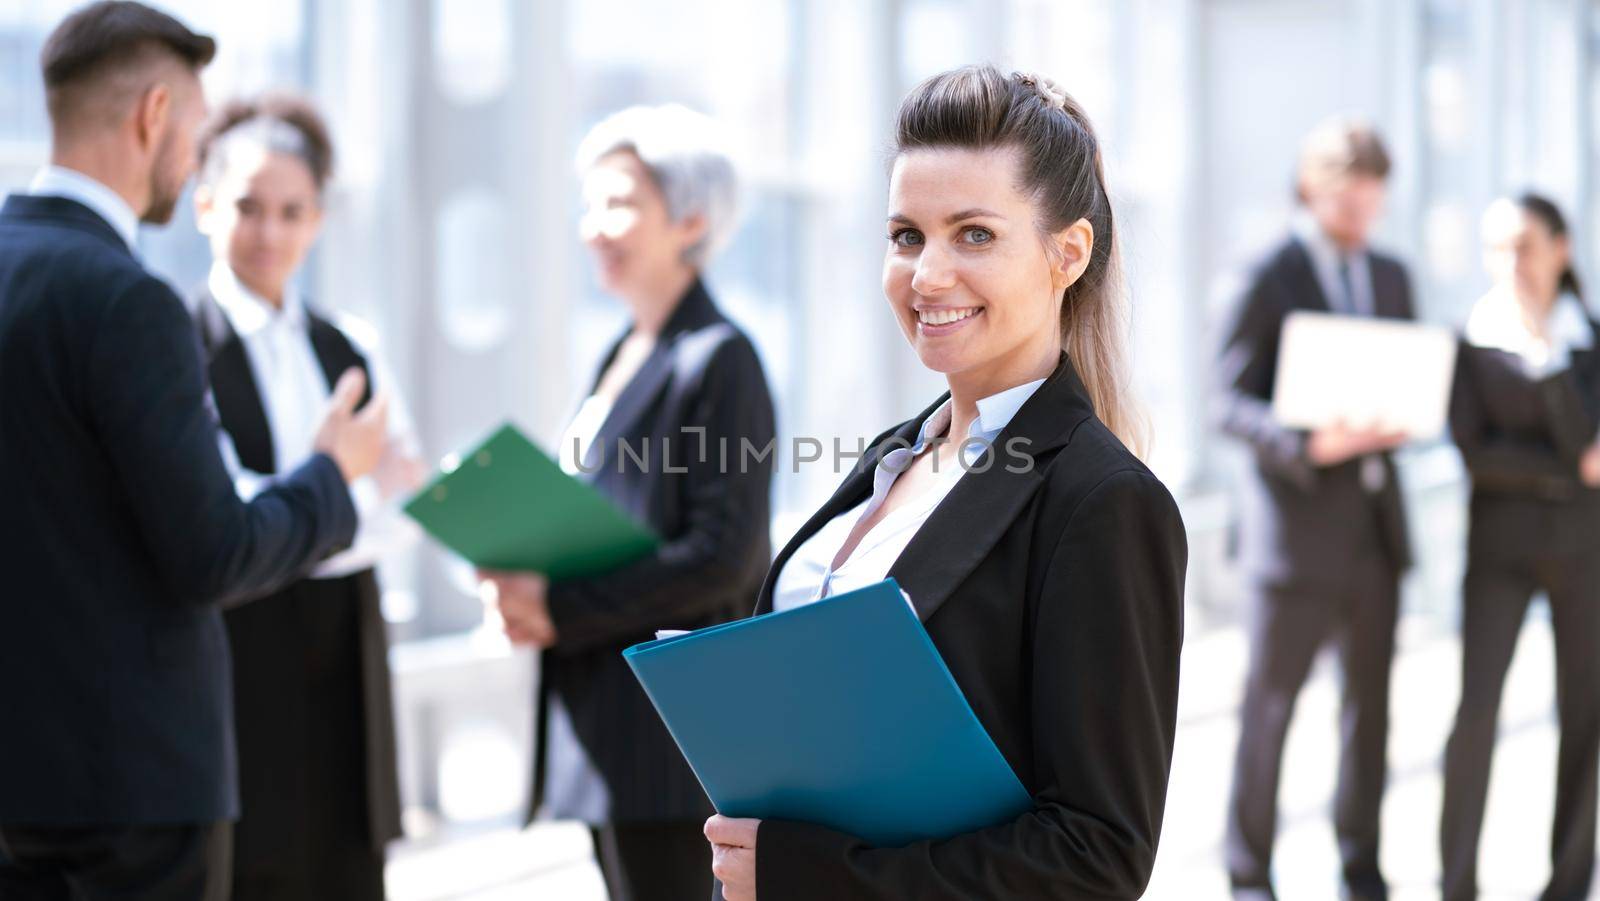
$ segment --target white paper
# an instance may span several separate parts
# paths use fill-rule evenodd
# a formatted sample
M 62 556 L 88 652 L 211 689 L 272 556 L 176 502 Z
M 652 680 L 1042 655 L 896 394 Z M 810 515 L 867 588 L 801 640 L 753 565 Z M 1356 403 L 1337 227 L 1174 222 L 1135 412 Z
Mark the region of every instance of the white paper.
M 1446 328 L 1414 323 L 1295 310 L 1286 318 L 1281 336 L 1273 400 L 1274 419 L 1287 428 L 1315 429 L 1341 422 L 1351 428 L 1403 433 L 1414 440 L 1435 438 L 1445 430 L 1457 348 L 1456 337 Z

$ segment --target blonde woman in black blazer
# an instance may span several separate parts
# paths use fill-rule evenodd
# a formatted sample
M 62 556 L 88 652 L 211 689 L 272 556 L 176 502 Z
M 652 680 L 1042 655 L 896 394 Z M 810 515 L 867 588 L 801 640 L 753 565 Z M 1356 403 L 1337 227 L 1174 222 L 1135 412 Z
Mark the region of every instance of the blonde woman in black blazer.
M 935 76 L 902 103 L 890 195 L 884 289 L 891 308 L 924 365 L 947 376 L 951 392 L 915 418 L 880 435 L 860 465 L 780 553 L 762 588 L 756 612 L 793 606 L 888 575 L 900 582 L 973 709 L 1034 799 L 1033 809 L 1012 821 L 945 839 L 883 849 L 812 823 L 711 818 L 706 826 L 726 901 L 805 899 L 1135 898 L 1142 895 L 1154 864 L 1173 746 L 1186 552 L 1184 528 L 1171 495 L 1123 442 L 1134 435 L 1121 365 L 1112 217 L 1092 126 L 1074 102 L 1044 78 L 971 67 Z

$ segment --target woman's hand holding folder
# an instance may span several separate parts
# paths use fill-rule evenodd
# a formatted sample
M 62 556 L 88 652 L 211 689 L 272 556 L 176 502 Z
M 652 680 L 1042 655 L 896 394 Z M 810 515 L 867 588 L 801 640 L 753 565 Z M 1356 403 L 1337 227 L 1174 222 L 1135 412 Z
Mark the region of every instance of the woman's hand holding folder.
M 557 633 L 548 609 L 547 598 L 549 581 L 542 573 L 526 572 L 519 573 L 479 570 L 480 598 L 485 606 L 486 617 L 498 618 L 508 639 L 515 645 L 529 645 L 542 649 L 554 646 Z
M 723 901 L 756 901 L 756 843 L 761 819 L 733 818 L 715 815 L 706 821 L 704 832 L 713 849 L 712 873 L 722 884 Z

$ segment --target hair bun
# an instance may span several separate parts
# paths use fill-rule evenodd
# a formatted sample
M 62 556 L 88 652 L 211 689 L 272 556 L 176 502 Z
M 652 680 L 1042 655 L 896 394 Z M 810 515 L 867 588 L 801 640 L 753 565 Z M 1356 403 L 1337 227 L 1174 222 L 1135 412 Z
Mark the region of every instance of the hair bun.
M 1020 84 L 1032 89 L 1053 108 L 1066 112 L 1068 96 L 1066 92 L 1047 77 L 1019 71 L 1013 73 L 1013 78 Z

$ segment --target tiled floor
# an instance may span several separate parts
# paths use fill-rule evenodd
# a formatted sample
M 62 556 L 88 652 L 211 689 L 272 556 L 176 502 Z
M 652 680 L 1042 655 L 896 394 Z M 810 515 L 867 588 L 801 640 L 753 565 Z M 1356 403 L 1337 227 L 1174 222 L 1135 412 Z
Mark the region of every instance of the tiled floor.
M 1160 858 L 1148 899 L 1225 899 L 1226 883 L 1220 864 L 1220 844 L 1231 757 L 1237 733 L 1235 710 L 1246 657 L 1243 632 L 1230 628 L 1195 637 L 1186 648 L 1179 734 Z M 1433 620 L 1410 619 L 1403 624 L 1394 680 L 1389 791 L 1385 804 L 1383 861 L 1398 901 L 1437 898 L 1436 839 L 1441 792 L 1439 764 L 1458 694 L 1459 647 Z M 1486 900 L 1534 898 L 1548 870 L 1548 839 L 1556 748 L 1550 632 L 1546 619 L 1537 615 L 1525 627 L 1507 687 L 1481 864 Z M 605 895 L 597 872 L 590 863 L 586 830 L 573 826 L 551 824 L 520 833 L 503 829 L 433 847 L 399 848 L 389 867 L 393 901 L 536 899 L 540 901 L 601 901 Z M 1285 766 L 1277 871 L 1280 896 L 1293 901 L 1336 899 L 1338 862 L 1327 812 L 1337 753 L 1337 674 L 1331 660 L 1323 660 L 1303 696 L 1291 731 Z

